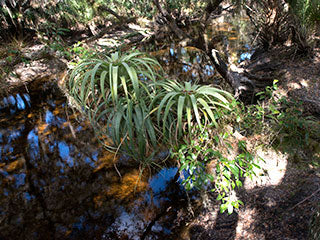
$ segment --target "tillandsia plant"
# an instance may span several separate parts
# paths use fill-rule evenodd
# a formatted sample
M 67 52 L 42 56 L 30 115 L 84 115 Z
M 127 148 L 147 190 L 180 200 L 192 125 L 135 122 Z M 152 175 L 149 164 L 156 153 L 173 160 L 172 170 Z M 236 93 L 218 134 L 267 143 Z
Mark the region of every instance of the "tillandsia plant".
M 157 108 L 157 121 L 159 126 L 161 126 L 163 134 L 166 136 L 172 136 L 176 135 L 177 139 L 182 136 L 183 123 L 187 123 L 188 128 L 188 132 L 190 132 L 192 125 L 196 122 L 201 129 L 203 123 L 212 123 L 217 126 L 215 111 L 218 108 L 224 108 L 229 109 L 229 103 L 233 98 L 231 94 L 227 92 L 211 86 L 205 86 L 194 84 L 190 82 L 186 82 L 183 84 L 173 80 L 167 80 L 158 84 L 162 89 L 155 99 L 158 105 Z
M 141 158 L 142 153 L 147 154 L 149 146 L 156 146 L 156 141 L 155 128 L 150 119 L 150 105 L 155 93 L 155 89 L 153 84 L 158 76 L 157 72 L 161 67 L 157 61 L 138 51 L 135 51 L 127 54 L 116 52 L 108 56 L 103 56 L 99 58 L 88 59 L 80 63 L 72 72 L 70 76 L 68 88 L 70 93 L 88 117 L 98 136 L 102 137 L 105 136 L 111 137 L 111 141 L 102 141 L 109 150 L 123 149 L 127 154 L 134 153 L 138 149 L 140 153 L 133 158 Z

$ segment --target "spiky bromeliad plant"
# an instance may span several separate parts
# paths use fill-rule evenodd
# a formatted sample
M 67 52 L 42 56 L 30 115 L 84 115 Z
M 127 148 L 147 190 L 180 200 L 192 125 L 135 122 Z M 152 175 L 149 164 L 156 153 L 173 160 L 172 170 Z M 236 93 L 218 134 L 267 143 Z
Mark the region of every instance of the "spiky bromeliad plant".
M 162 129 L 163 134 L 170 137 L 176 135 L 178 139 L 182 134 L 183 123 L 187 123 L 189 134 L 192 125 L 196 122 L 201 127 L 203 123 L 209 122 L 217 126 L 215 115 L 215 110 L 218 108 L 225 108 L 229 109 L 229 102 L 233 98 L 231 94 L 227 92 L 211 86 L 203 86 L 186 82 L 182 84 L 176 81 L 171 80 L 167 80 L 159 84 L 162 89 L 160 94 L 156 97 L 156 101 L 160 102 L 157 108 L 157 123 Z
M 82 62 L 73 70 L 70 76 L 68 88 L 70 93 L 89 119 L 100 139 L 106 136 L 111 137 L 111 142 L 102 141 L 109 150 L 122 149 L 128 154 L 138 153 L 134 158 L 140 158 L 147 153 L 150 146 L 155 146 L 157 141 L 154 126 L 150 119 L 150 104 L 154 95 L 154 85 L 150 84 L 155 82 L 157 76 L 156 72 L 160 67 L 159 63 L 153 59 L 140 52 L 136 51 L 128 54 L 114 53 L 109 56 L 104 56 L 101 58 L 89 59 Z
M 137 51 L 129 54 L 122 54 L 118 52 L 111 54 L 111 56 L 103 56 L 100 58 L 86 60 L 80 63 L 71 73 L 68 87 L 72 95 L 78 103 L 87 109 L 92 107 L 92 104 L 97 104 L 102 98 L 105 102 L 110 96 L 112 100 L 112 104 L 116 104 L 119 98 L 124 97 L 127 99 L 137 100 L 141 97 L 150 96 L 151 85 L 145 83 L 150 82 L 155 82 L 156 75 L 154 70 L 160 67 L 159 63 L 153 59 L 146 56 L 142 53 Z
M 105 56 L 101 58 L 89 59 L 81 63 L 72 71 L 68 85 L 70 93 L 88 117 L 98 136 L 109 150 L 120 149 L 137 159 L 144 159 L 159 143 L 159 136 L 165 136 L 162 140 L 169 141 L 175 138 L 177 141 L 182 135 L 182 129 L 185 122 L 190 133 L 191 126 L 197 123 L 201 127 L 204 122 L 210 122 L 216 125 L 215 108 L 228 108 L 228 103 L 232 98 L 231 94 L 211 86 L 203 86 L 186 82 L 182 84 L 173 80 L 164 80 L 156 83 L 157 71 L 160 67 L 158 62 L 138 51 L 127 54 L 114 53 L 110 56 Z M 106 136 L 110 137 L 112 141 L 104 141 Z M 152 116 L 157 112 L 157 118 Z

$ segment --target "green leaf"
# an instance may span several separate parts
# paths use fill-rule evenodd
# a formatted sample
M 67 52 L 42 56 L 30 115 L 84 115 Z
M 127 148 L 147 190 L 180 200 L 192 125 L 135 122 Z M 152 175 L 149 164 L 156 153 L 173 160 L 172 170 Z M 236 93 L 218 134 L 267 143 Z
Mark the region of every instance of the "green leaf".
M 137 75 L 137 74 L 134 68 L 130 67 L 127 63 L 123 62 L 122 65 L 125 67 L 130 79 L 134 89 L 135 96 L 138 100 L 140 96 L 139 85 Z
M 217 125 L 217 123 L 216 123 L 214 115 L 212 111 L 206 102 L 206 100 L 205 102 L 202 98 L 198 98 L 198 102 L 200 102 L 200 104 L 204 107 L 204 111 L 210 116 L 212 122 L 216 127 Z
M 233 207 L 230 203 L 228 206 L 228 214 L 232 214 L 233 212 Z
M 228 205 L 226 204 L 222 204 L 220 207 L 220 212 L 223 213 L 228 209 Z
M 242 187 L 242 182 L 240 180 L 236 180 L 236 183 L 237 187 L 240 187 L 238 188 Z
M 179 94 L 175 92 L 170 92 L 168 93 L 167 93 L 163 99 L 161 101 L 159 105 L 157 116 L 157 120 L 159 125 L 160 121 L 162 109 L 167 101 L 170 103 L 172 98 L 176 96 L 177 95 Z M 170 99 L 170 100 L 167 99 L 171 98 Z M 174 104 L 173 102 L 172 106 Z
M 108 73 L 107 71 L 103 71 L 100 76 L 100 87 L 102 94 L 103 97 L 106 102 L 107 99 L 106 92 L 107 92 L 105 88 L 106 77 Z
M 178 126 L 179 136 L 181 136 L 182 130 L 182 118 L 183 110 L 184 106 L 185 96 L 179 96 L 178 103 L 177 115 L 178 117 Z
M 117 66 L 113 66 L 112 69 L 112 81 L 111 90 L 112 98 L 115 103 L 118 101 L 118 71 L 119 67 Z
M 224 197 L 220 194 L 219 194 L 216 200 L 219 201 Z
M 192 95 L 194 94 L 190 95 L 190 97 L 192 105 L 196 119 L 199 126 L 201 129 L 201 124 L 200 117 L 197 105 L 197 101 L 194 95 Z

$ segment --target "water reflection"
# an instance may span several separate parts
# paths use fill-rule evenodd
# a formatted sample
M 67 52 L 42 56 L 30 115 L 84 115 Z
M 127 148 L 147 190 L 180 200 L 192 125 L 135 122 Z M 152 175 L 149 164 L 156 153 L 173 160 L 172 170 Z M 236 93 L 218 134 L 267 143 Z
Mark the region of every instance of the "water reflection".
M 179 198 L 183 198 L 182 191 L 177 191 L 177 186 L 173 181 L 178 169 L 175 166 L 170 168 L 164 168 L 150 179 L 148 182 L 148 191 L 142 192 L 133 202 L 129 204 L 130 208 L 126 207 L 122 207 L 118 209 L 118 216 L 104 234 L 103 239 L 115 239 L 113 238 L 121 239 L 125 236 L 129 239 L 141 239 L 148 227 L 150 228 L 151 232 L 148 239 L 161 239 L 171 234 L 170 226 L 166 226 L 173 219 L 167 219 L 165 214 L 161 215 L 161 209 L 168 207 L 168 204 L 173 201 L 177 202 Z M 154 219 L 158 219 L 158 221 L 153 221 Z M 151 228 L 150 227 L 151 222 L 152 224 Z
M 157 45 L 158 50 L 150 53 L 151 55 L 156 57 L 168 75 L 173 78 L 176 78 L 182 81 L 189 81 L 220 85 L 221 77 L 217 72 L 207 56 L 201 50 L 194 47 L 188 46 L 185 47 L 179 46 L 179 43 L 165 43 Z M 208 26 L 206 34 L 208 38 L 212 40 L 216 49 L 219 50 L 220 54 L 224 60 L 230 64 L 238 64 L 246 60 L 249 60 L 254 52 L 254 49 L 245 40 L 242 36 L 240 27 L 229 23 L 219 23 Z
M 244 61 L 246 60 L 250 60 L 254 52 L 254 49 L 250 46 L 247 44 L 245 44 L 243 48 L 240 50 L 239 51 L 240 56 L 238 61 L 239 63 Z
M 193 47 L 188 47 L 172 46 L 170 47 L 153 52 L 151 52 L 151 55 L 155 56 L 163 67 L 166 73 L 170 76 L 178 79 L 182 81 L 190 81 L 206 83 L 213 84 L 211 83 L 218 84 L 219 82 L 220 76 L 215 70 L 215 68 L 204 53 L 200 50 Z M 228 41 L 228 49 L 230 57 L 230 63 L 239 63 L 246 60 L 249 60 L 254 52 L 254 50 L 247 44 L 243 44 L 239 47 L 238 39 L 237 38 Z M 223 56 L 226 58 L 228 56 Z
M 173 179 L 176 174 L 178 169 L 175 167 L 171 167 L 173 168 L 167 168 L 163 169 L 157 174 L 149 181 L 149 186 L 151 187 L 154 194 L 158 194 L 165 190 L 169 182 Z
M 6 111 L 11 113 L 9 114 L 14 114 L 18 111 L 25 110 L 26 108 L 31 106 L 31 102 L 29 94 L 27 93 L 19 94 L 19 93 L 15 95 L 11 95 L 2 99 L 0 102 L 0 111 Z
M 39 138 L 37 134 L 36 133 L 35 129 L 34 129 L 30 131 L 27 137 L 28 143 L 28 144 L 30 159 L 35 160 L 39 158 L 40 157 L 39 148 Z M 35 167 L 37 167 L 37 163 L 35 161 L 31 161 L 35 164 Z
M 24 93 L 16 94 L 1 100 L 0 121 L 0 239 L 102 239 L 122 239 L 125 235 L 132 239 L 140 239 L 145 229 L 163 210 L 174 199 L 182 194 L 179 189 L 172 187 L 172 180 L 177 172 L 177 168 L 167 168 L 163 169 L 150 178 L 150 171 L 141 172 L 130 164 L 130 160 L 125 156 L 117 157 L 103 150 L 98 144 L 91 129 L 86 121 L 66 107 L 65 100 L 60 93 L 48 90 L 49 92 Z M 170 227 L 166 226 L 167 222 L 156 221 L 152 226 L 151 233 L 154 239 L 161 239 L 163 235 L 170 234 Z M 116 162 L 122 178 L 113 167 Z M 162 152 L 158 157 L 167 156 L 168 152 Z
M 183 47 L 172 45 L 170 47 L 153 52 L 150 53 L 157 58 L 164 69 L 171 77 L 177 78 L 181 80 L 191 81 L 203 81 L 208 82 L 214 73 L 214 69 L 212 65 L 208 64 L 206 57 L 200 50 L 193 47 Z
M 74 163 L 72 158 L 70 156 L 70 150 L 68 145 L 63 141 L 58 143 L 59 154 L 62 159 L 70 166 L 68 167 L 73 167 Z

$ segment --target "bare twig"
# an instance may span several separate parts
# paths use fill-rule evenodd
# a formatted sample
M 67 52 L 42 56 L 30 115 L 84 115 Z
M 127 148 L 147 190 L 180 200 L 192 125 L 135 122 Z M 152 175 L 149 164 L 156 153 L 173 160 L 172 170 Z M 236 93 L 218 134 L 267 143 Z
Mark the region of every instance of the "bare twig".
M 315 195 L 319 192 L 320 192 L 320 188 L 319 188 L 309 196 L 304 199 L 295 205 L 293 207 L 288 210 L 290 211 L 294 209 L 294 208 L 303 203 Z
M 121 142 L 117 148 L 116 152 L 115 152 L 113 160 L 113 165 L 116 171 L 120 178 L 121 180 L 122 178 L 122 177 L 118 169 L 117 168 L 116 164 L 115 163 L 115 159 L 119 151 L 121 146 L 123 143 L 124 139 L 126 139 L 127 135 L 127 133 L 123 138 Z

